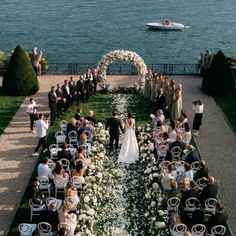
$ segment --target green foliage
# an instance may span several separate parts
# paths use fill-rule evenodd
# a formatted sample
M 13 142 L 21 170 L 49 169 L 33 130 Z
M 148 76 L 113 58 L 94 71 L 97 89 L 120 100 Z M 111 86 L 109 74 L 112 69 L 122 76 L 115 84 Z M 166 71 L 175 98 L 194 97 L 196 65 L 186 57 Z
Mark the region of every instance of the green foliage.
M 221 50 L 217 52 L 217 53 L 212 61 L 210 68 L 205 72 L 201 88 L 204 93 L 211 95 L 225 95 L 230 93 L 234 91 L 235 87 L 235 80 L 233 76 L 228 62 L 227 61 L 225 56 Z
M 37 92 L 39 88 L 38 80 L 30 61 L 28 56 L 20 46 L 17 46 L 14 51 L 12 55 L 11 59 L 8 65 L 5 73 L 3 77 L 3 89 L 7 94 L 17 96 L 24 96 L 31 95 Z

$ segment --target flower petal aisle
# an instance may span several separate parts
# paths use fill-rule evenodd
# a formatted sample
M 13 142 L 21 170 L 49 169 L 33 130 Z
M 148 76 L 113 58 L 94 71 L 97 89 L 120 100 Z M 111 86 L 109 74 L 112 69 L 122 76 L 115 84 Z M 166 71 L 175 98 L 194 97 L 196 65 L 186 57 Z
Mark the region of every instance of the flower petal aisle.
M 103 124 L 99 123 L 96 129 L 94 145 L 94 153 L 91 164 L 86 177 L 86 186 L 80 197 L 80 202 L 78 218 L 78 229 L 77 236 L 82 235 L 115 235 L 119 236 L 134 235 L 166 235 L 166 232 L 159 228 L 166 228 L 164 221 L 166 218 L 164 212 L 159 211 L 162 198 L 161 192 L 159 188 L 155 183 L 155 177 L 159 178 L 157 173 L 155 176 L 153 164 L 155 159 L 153 153 L 154 147 L 152 141 L 151 128 L 142 126 L 137 128 L 140 151 L 140 163 L 128 165 L 117 163 L 117 154 L 109 157 L 107 150 L 109 135 L 105 129 Z M 127 113 L 128 106 L 132 99 L 131 95 L 119 95 L 114 95 L 113 106 L 120 112 L 121 116 Z

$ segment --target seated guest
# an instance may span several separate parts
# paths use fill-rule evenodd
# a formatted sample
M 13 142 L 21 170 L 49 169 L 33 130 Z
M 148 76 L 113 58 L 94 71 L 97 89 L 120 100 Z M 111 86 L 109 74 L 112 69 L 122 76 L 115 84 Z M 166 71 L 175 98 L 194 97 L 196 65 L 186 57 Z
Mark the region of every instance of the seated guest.
M 183 128 L 185 123 L 188 123 L 188 119 L 186 113 L 182 113 L 181 118 L 180 116 L 179 122 L 177 126 L 179 127 L 177 128 Z
M 56 203 L 55 202 L 51 202 L 49 205 L 49 208 L 40 212 L 40 222 L 45 222 L 49 223 L 52 227 L 52 231 L 57 231 L 57 229 L 59 222 L 59 213 L 56 207 Z
M 187 163 L 184 163 L 184 165 L 185 171 L 183 175 L 185 179 L 186 178 L 190 180 L 189 181 L 193 180 L 193 170 L 191 169 L 191 165 Z
M 83 133 L 82 135 L 81 133 L 80 140 L 78 143 L 78 147 L 83 146 L 86 148 L 87 154 L 91 154 L 92 152 L 92 147 L 90 142 L 88 142 L 87 137 L 87 135 Z
M 89 131 L 89 134 L 90 132 L 92 136 L 94 131 L 93 127 L 91 127 L 91 126 L 88 121 L 89 120 L 84 119 L 82 122 L 82 126 L 79 130 L 78 135 L 79 133 L 79 137 L 84 131 Z
M 76 153 L 75 154 L 75 160 L 78 160 L 79 159 L 83 161 L 83 162 L 86 166 L 83 167 L 86 168 L 91 164 L 91 161 L 88 157 L 87 159 L 87 155 L 85 147 L 82 146 L 78 148 Z
M 94 113 L 91 109 L 88 113 L 88 115 L 83 119 L 85 119 L 92 122 L 93 124 L 97 124 L 97 121 L 95 117 L 94 118 Z
M 183 178 L 179 184 L 179 189 L 182 194 L 186 191 L 188 191 L 190 188 L 190 183 L 189 179 L 185 178 Z
M 187 148 L 185 162 L 190 164 L 190 166 L 193 162 L 198 161 L 200 160 L 197 149 L 192 145 L 189 145 Z
M 73 155 L 72 155 L 70 150 L 67 150 L 67 145 L 65 142 L 62 147 L 62 150 L 58 151 L 58 160 L 59 160 L 63 158 L 64 158 L 70 161 L 70 166 L 73 167 L 74 165 L 74 160 Z
M 208 179 L 208 183 L 203 189 L 199 196 L 199 200 L 201 201 L 202 207 L 204 207 L 206 199 L 211 198 L 217 198 L 218 188 L 218 184 L 215 180 L 213 176 L 209 176 Z
M 72 172 L 72 176 L 79 176 L 83 177 L 84 175 L 84 173 L 85 169 L 82 161 L 80 159 L 78 162 L 77 160 L 75 167 Z
M 176 134 L 175 127 L 175 123 L 171 118 L 170 123 L 170 125 L 168 129 L 169 139 L 170 143 L 177 141 L 176 140 L 177 132 Z
M 79 198 L 78 195 L 77 190 L 74 186 L 72 182 L 68 182 L 65 189 L 65 198 L 68 197 L 72 198 L 75 200 L 76 206 L 79 202 Z
M 163 110 L 160 109 L 156 111 L 156 116 L 154 117 L 153 115 L 153 123 L 155 128 L 157 126 L 157 122 L 160 121 L 163 123 L 164 123 L 165 119 L 164 112 L 163 114 Z
M 206 165 L 205 161 L 201 160 L 200 162 L 199 160 L 199 165 L 200 169 L 197 170 L 195 175 L 194 177 L 194 181 L 196 181 L 201 178 L 203 177 L 208 178 L 209 172 L 209 170 L 207 166 Z
M 174 170 L 174 166 L 172 164 L 168 164 L 167 168 L 167 173 L 164 173 L 164 175 L 161 180 L 161 184 L 163 188 L 164 192 L 164 193 L 170 190 L 171 190 L 171 182 L 172 180 L 176 180 L 177 174 L 178 173 Z
M 33 204 L 37 205 L 41 205 L 45 203 L 46 199 L 46 198 L 43 193 L 43 191 L 39 189 L 39 181 L 37 177 L 35 177 L 32 182 L 32 186 L 30 190 L 30 197 L 33 203 Z
M 206 226 L 208 233 L 211 233 L 211 228 L 212 230 L 213 226 L 218 225 L 222 225 L 226 227 L 227 227 L 227 223 L 228 217 L 227 212 L 224 212 L 223 209 L 224 208 L 222 204 L 221 203 L 217 203 L 216 208 L 216 214 L 211 216 L 207 222 L 206 221 Z
M 50 169 L 48 165 L 49 161 L 49 158 L 44 158 L 42 162 L 43 163 L 40 163 L 37 170 L 38 174 L 39 177 L 44 176 L 48 178 L 49 180 L 53 179 L 52 170 Z
M 188 146 L 190 142 L 192 137 L 189 125 L 188 123 L 184 123 L 183 128 L 184 126 L 184 129 L 182 133 L 181 132 L 182 141 L 185 142 L 186 146 Z
M 69 202 L 66 203 L 65 202 L 62 208 L 59 212 L 59 222 L 62 223 L 66 222 L 69 226 L 70 226 L 72 235 L 74 235 L 74 234 L 76 227 L 77 223 L 77 219 L 76 214 L 72 213 L 71 214 L 71 210 L 73 210 L 73 207 L 71 203 Z
M 54 178 L 57 178 L 59 176 L 63 178 L 65 183 L 67 183 L 69 179 L 69 177 L 68 173 L 66 173 L 64 168 L 63 167 L 61 162 L 59 160 L 58 162 L 57 160 L 56 165 L 53 171 L 52 172 L 53 176 L 54 174 Z
M 191 180 L 193 181 L 190 181 L 188 190 L 187 191 L 183 191 L 182 193 L 180 205 L 184 207 L 185 205 L 186 200 L 191 197 L 195 197 L 197 198 L 199 194 L 198 188 L 197 187 L 195 181 Z
M 74 117 L 76 119 L 77 123 L 82 121 L 82 114 L 81 116 L 82 109 L 78 107 L 76 111 L 76 113 Z
M 70 131 L 76 131 L 77 132 L 78 127 L 77 126 L 77 122 L 75 118 L 71 118 L 70 122 L 67 124 L 67 137 L 68 139 L 68 135 Z

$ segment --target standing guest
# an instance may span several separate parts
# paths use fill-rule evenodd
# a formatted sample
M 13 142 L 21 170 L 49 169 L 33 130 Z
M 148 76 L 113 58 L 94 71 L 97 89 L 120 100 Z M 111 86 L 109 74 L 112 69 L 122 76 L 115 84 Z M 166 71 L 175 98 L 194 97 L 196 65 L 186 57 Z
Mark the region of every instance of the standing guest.
M 70 77 L 69 84 L 71 96 L 70 105 L 73 106 L 74 104 L 74 103 L 76 96 L 77 92 L 76 91 L 76 84 L 74 79 L 72 78 L 74 77 Z
M 44 116 L 42 113 L 40 115 L 39 113 L 39 118 L 35 123 L 36 129 L 36 133 L 39 138 L 38 144 L 37 145 L 32 156 L 36 157 L 40 156 L 39 155 L 38 151 L 42 144 L 43 149 L 43 153 L 45 153 L 47 151 L 45 139 L 46 135 L 46 132 L 49 126 L 48 124 L 48 120 L 46 119 L 45 121 L 43 120 Z
M 202 126 L 202 121 L 204 106 L 201 100 L 196 100 L 198 101 L 194 101 L 193 104 L 192 108 L 195 113 L 194 119 L 193 122 L 193 128 L 192 126 L 194 133 L 193 131 L 193 135 L 198 136 L 199 136 L 199 131 L 201 124 Z
M 114 140 L 115 142 L 115 148 L 116 152 L 118 149 L 119 139 L 119 135 L 120 129 L 124 134 L 124 130 L 122 126 L 121 121 L 117 116 L 117 113 L 114 111 L 112 111 L 112 117 L 107 120 L 106 125 L 106 131 L 109 127 L 110 140 L 109 142 L 110 152 L 114 151 L 113 150 Z
M 80 77 L 76 84 L 77 96 L 77 105 L 79 104 L 79 100 L 80 101 L 84 102 L 85 100 L 85 85 L 83 76 L 80 76 Z
M 37 116 L 37 110 L 36 103 L 34 99 L 34 98 L 31 97 L 29 100 L 29 103 L 27 107 L 26 111 L 29 115 L 30 119 L 30 128 L 32 133 L 35 133 L 34 129 L 33 131 L 34 122 Z
M 94 113 L 91 109 L 88 113 L 88 115 L 83 119 L 85 119 L 92 122 L 93 124 L 97 124 L 97 121 L 95 117 L 94 118 Z
M 70 106 L 71 104 L 71 94 L 70 87 L 67 79 L 66 81 L 65 79 L 64 84 L 62 87 L 63 92 L 65 96 L 66 102 L 65 100 L 64 107 L 64 108 L 65 113 Z
M 88 99 L 91 94 L 91 86 L 93 79 L 92 73 L 90 68 L 88 68 L 86 72 L 83 77 L 84 77 L 85 84 L 86 96 L 86 100 L 88 100 Z
M 163 88 L 160 88 L 158 93 L 156 97 L 156 107 L 158 111 L 160 109 L 164 111 L 166 108 L 166 100 L 165 96 L 163 92 Z
M 64 107 L 64 94 L 60 84 L 58 82 L 56 91 L 57 99 L 57 116 L 59 117 L 63 114 L 62 111 Z
M 93 84 L 93 95 L 96 95 L 97 90 L 98 78 L 97 71 L 95 68 L 92 73 L 93 77 L 93 82 L 92 80 Z
M 57 97 L 55 89 L 55 86 L 53 86 L 52 85 L 51 90 L 48 94 L 49 104 L 50 111 L 51 113 L 51 125 L 53 125 L 56 119 L 57 115 Z

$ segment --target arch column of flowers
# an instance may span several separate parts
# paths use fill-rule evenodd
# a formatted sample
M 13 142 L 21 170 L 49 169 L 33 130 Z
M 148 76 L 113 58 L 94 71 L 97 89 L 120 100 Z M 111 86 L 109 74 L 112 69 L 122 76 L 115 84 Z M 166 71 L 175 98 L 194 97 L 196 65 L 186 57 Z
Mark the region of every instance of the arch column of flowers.
M 136 53 L 132 51 L 122 50 L 114 50 L 104 55 L 100 61 L 99 62 L 96 69 L 98 74 L 99 84 L 102 89 L 107 89 L 109 85 L 108 85 L 106 77 L 106 71 L 108 66 L 116 60 L 121 60 L 128 61 L 134 64 L 138 71 L 139 78 L 138 87 L 139 90 L 143 90 L 145 82 L 145 76 L 147 72 L 147 67 L 142 58 Z

